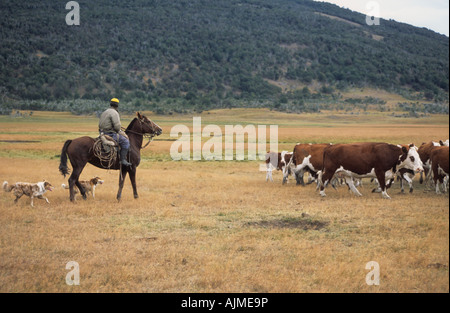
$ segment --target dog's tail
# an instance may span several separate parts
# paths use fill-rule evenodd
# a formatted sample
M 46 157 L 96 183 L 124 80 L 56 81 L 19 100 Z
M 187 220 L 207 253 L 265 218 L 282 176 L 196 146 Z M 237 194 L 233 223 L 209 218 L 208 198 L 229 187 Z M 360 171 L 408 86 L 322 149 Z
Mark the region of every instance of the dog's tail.
M 70 173 L 70 171 L 67 165 L 67 149 L 70 144 L 73 141 L 71 140 L 67 140 L 64 145 L 61 152 L 60 161 L 59 170 L 64 177 Z
M 3 190 L 6 192 L 11 192 L 11 190 L 12 190 L 14 186 L 9 185 L 7 181 L 4 181 L 3 184 Z
M 62 185 L 61 185 L 63 189 L 69 189 L 69 186 L 63 183 Z

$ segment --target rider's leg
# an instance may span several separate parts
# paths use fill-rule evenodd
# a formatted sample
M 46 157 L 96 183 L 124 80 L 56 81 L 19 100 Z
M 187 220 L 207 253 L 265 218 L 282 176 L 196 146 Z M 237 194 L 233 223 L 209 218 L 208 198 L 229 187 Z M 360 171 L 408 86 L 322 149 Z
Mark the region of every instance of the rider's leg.
M 120 161 L 122 165 L 127 166 L 131 166 L 132 164 L 127 161 L 127 156 L 129 151 L 130 145 L 129 140 L 125 137 L 119 134 L 119 144 L 121 148 L 120 155 Z

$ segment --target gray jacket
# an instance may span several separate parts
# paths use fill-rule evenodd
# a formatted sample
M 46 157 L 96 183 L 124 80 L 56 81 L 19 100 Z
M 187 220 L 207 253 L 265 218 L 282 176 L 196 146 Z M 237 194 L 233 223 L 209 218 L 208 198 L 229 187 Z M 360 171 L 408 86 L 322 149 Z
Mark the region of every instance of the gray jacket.
M 100 132 L 109 133 L 113 132 L 114 133 L 118 133 L 121 129 L 121 125 L 119 113 L 113 108 L 109 108 L 102 113 L 99 120 L 99 130 Z

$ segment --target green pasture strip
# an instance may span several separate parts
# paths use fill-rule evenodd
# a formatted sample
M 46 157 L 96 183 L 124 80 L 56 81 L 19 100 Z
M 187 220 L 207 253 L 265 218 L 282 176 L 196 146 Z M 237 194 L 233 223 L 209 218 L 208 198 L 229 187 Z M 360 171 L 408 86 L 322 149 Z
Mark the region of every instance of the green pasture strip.
M 38 150 L 23 150 L 19 149 L 9 150 L 2 149 L 0 144 L 0 157 L 5 158 L 10 158 L 14 159 L 18 158 L 39 159 L 47 160 L 54 159 L 59 159 L 59 155 L 56 155 L 54 152 Z
M 277 125 L 281 128 L 302 127 L 330 127 L 366 125 L 447 125 L 449 124 L 448 115 L 432 115 L 421 118 L 399 118 L 391 115 L 387 112 L 383 113 L 375 113 L 347 114 L 332 112 L 318 113 L 291 114 L 276 112 L 256 112 L 246 113 L 242 111 L 238 111 L 234 116 L 232 112 L 228 112 L 222 116 L 216 113 L 211 115 L 206 112 L 196 115 L 189 115 L 163 116 L 153 115 L 149 117 L 162 127 L 164 133 L 170 134 L 170 129 L 164 129 L 170 126 L 179 125 L 184 125 L 191 128 L 193 125 L 193 117 L 200 116 L 202 119 L 202 129 L 207 125 L 212 124 L 220 126 L 231 125 Z M 50 124 L 60 128 L 62 133 L 66 124 L 71 127 L 75 124 L 92 127 L 93 131 L 97 131 L 98 119 L 96 116 L 83 116 L 64 114 L 57 114 L 54 112 L 39 112 L 39 114 L 26 117 L 22 117 L 0 116 L 0 125 L 8 125 L 12 124 L 17 125 L 36 124 L 37 129 L 41 124 Z M 127 126 L 134 116 L 122 115 L 122 126 Z

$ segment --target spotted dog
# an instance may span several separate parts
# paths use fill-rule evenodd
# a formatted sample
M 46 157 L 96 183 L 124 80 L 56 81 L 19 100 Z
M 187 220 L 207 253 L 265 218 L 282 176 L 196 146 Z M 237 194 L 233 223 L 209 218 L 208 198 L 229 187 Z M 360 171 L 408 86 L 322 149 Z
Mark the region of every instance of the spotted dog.
M 87 181 L 79 181 L 82 186 L 87 194 L 90 192 L 92 195 L 94 199 L 95 197 L 95 189 L 98 184 L 102 184 L 105 182 L 99 177 L 95 177 Z M 69 187 L 68 185 L 62 184 L 62 187 L 65 189 L 69 189 Z M 75 193 L 79 193 L 78 188 L 76 188 L 75 191 Z
M 31 197 L 31 206 L 34 207 L 33 202 L 34 198 L 43 199 L 48 203 L 49 203 L 48 199 L 43 195 L 47 191 L 53 191 L 53 186 L 48 182 L 44 181 L 36 183 L 18 182 L 12 185 L 10 185 L 6 180 L 3 184 L 3 188 L 5 192 L 12 192 L 16 196 L 15 203 L 24 195 Z

